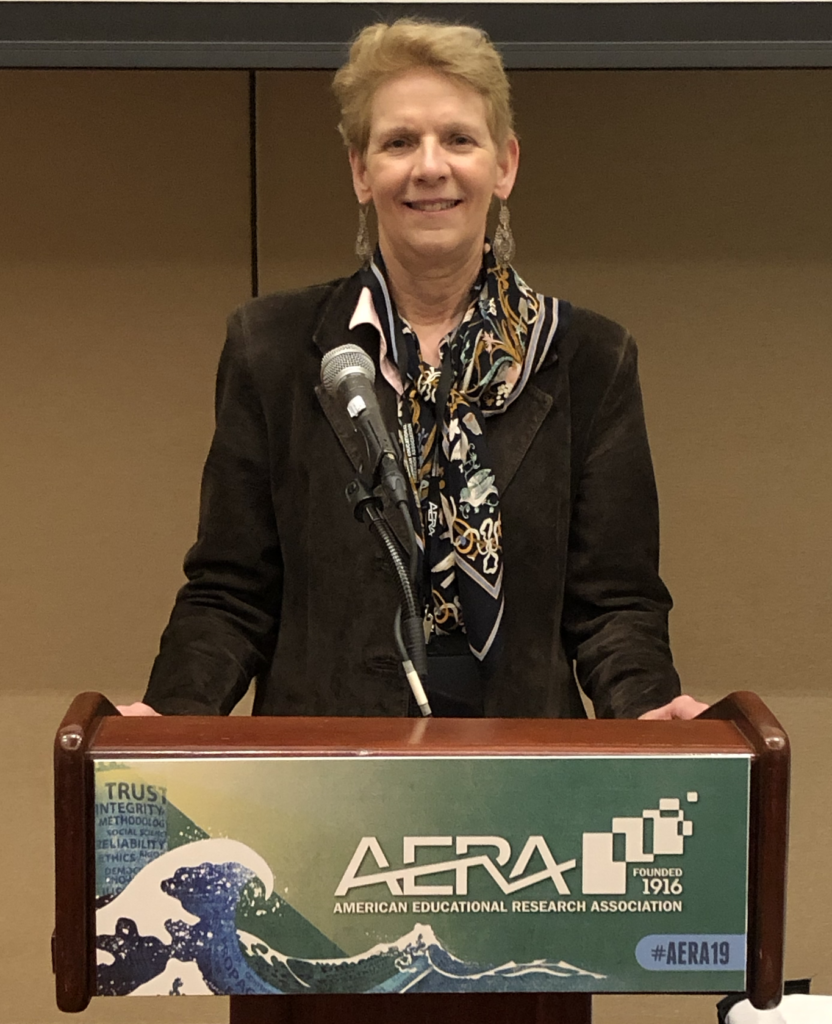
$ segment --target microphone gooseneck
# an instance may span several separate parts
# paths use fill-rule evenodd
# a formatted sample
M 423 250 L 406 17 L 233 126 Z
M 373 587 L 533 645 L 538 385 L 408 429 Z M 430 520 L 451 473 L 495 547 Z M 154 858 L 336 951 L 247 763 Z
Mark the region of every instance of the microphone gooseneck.
M 396 611 L 394 631 L 406 677 L 421 715 L 428 717 L 432 714 L 424 688 L 427 672 L 424 630 L 415 589 L 416 567 L 418 561 L 417 544 L 409 509 L 409 486 L 402 469 L 399 448 L 384 423 L 375 391 L 375 365 L 367 353 L 356 344 L 345 344 L 330 351 L 324 356 L 321 366 L 321 383 L 327 394 L 342 401 L 354 425 L 364 438 L 368 459 L 366 469 L 373 482 L 369 485 L 359 476 L 347 487 L 347 496 L 357 517 L 367 523 L 385 551 L 400 587 L 402 602 Z M 379 484 L 385 490 L 391 502 L 402 510 L 408 530 L 411 549 L 409 571 L 404 561 L 398 544 L 384 516 L 381 500 L 368 488 Z

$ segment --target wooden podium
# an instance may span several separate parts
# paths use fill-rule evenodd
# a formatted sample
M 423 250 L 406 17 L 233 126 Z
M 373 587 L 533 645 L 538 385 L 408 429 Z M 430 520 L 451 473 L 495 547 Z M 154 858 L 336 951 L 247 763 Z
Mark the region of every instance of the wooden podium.
M 757 696 L 734 693 L 691 722 L 471 719 L 121 717 L 103 696 L 89 692 L 74 699 L 55 741 L 56 926 L 52 949 L 59 1009 L 83 1011 L 93 995 L 207 992 L 231 994 L 230 1024 L 311 1024 L 440 1022 L 590 1022 L 592 992 L 746 992 L 756 1008 L 771 1008 L 781 999 L 790 747 L 784 731 Z

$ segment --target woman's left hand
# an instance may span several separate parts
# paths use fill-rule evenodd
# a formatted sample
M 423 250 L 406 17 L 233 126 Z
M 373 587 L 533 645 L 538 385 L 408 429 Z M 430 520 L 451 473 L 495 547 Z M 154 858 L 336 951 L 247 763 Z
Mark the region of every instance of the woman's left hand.
M 141 702 L 135 702 L 129 705 L 122 705 L 116 706 L 118 711 L 122 716 L 137 717 L 159 716 L 159 713 L 149 706 Z
M 709 707 L 709 705 L 696 700 L 691 696 L 683 694 L 665 705 L 642 714 L 639 718 L 646 720 L 666 720 L 681 719 L 688 720 L 696 717 Z

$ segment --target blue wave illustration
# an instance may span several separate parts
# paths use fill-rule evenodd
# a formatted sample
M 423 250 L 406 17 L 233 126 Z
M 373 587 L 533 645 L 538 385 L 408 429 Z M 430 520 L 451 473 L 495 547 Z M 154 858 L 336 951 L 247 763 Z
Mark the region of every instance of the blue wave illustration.
M 251 850 L 230 840 L 204 840 L 177 848 L 142 870 L 117 897 L 98 910 L 98 993 L 103 995 L 212 993 L 221 995 L 244 994 L 570 991 L 595 989 L 604 976 L 560 961 L 543 959 L 521 964 L 484 965 L 462 961 L 445 949 L 428 924 L 418 924 L 395 942 L 377 945 L 359 955 L 318 958 L 292 956 L 238 926 L 237 913 L 242 895 L 254 880 L 273 902 L 278 902 L 267 865 Z M 232 850 L 248 863 L 219 859 Z M 246 920 L 247 928 L 256 928 L 256 916 Z
M 510 962 L 497 966 L 476 964 L 459 960 L 443 947 L 430 925 L 417 924 L 410 932 L 393 943 L 377 946 L 357 956 L 323 960 L 299 960 L 286 957 L 250 935 L 241 932 L 240 938 L 250 964 L 264 976 L 271 970 L 284 976 L 291 975 L 292 981 L 284 991 L 380 993 L 443 992 L 587 991 L 604 979 L 604 975 L 584 970 L 562 961 L 542 959 L 522 964 Z

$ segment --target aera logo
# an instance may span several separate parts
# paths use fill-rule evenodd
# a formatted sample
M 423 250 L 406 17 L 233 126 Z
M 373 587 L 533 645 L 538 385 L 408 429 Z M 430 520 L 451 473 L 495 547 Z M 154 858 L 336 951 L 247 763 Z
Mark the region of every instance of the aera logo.
M 457 836 L 404 836 L 402 842 L 402 867 L 391 868 L 389 859 L 376 836 L 362 836 L 335 892 L 335 897 L 343 897 L 356 888 L 385 885 L 392 896 L 468 896 L 469 871 L 477 867 L 484 868 L 502 893 L 508 895 L 549 880 L 560 895 L 572 895 L 564 873 L 577 867 L 576 857 L 558 863 L 544 835 L 532 835 L 527 838 L 508 872 L 503 874 L 512 859 L 511 844 L 504 837 L 493 835 L 461 835 Z M 678 798 L 661 798 L 658 808 L 645 808 L 638 817 L 613 817 L 608 832 L 586 832 L 582 834 L 581 893 L 586 894 L 626 894 L 629 864 L 653 863 L 656 856 L 678 856 L 684 853 L 685 838 L 693 835 L 693 823 L 687 818 Z M 448 859 L 417 864 L 420 849 L 450 847 L 454 853 Z M 452 884 L 428 884 L 423 878 L 453 874 Z M 359 874 L 368 857 L 375 862 L 375 870 Z M 543 865 L 542 869 L 529 870 L 535 854 Z M 688 803 L 698 802 L 698 793 L 687 792 Z M 623 836 L 623 849 L 616 850 L 615 835 Z
M 587 894 L 625 894 L 627 890 L 627 865 L 637 863 L 653 863 L 657 855 L 683 855 L 685 839 L 693 834 L 693 822 L 686 818 L 679 798 L 661 798 L 658 807 L 643 810 L 640 817 L 614 817 L 610 832 L 584 832 L 582 839 L 582 893 Z M 623 856 L 616 857 L 614 853 L 615 834 L 625 837 Z M 698 803 L 698 792 L 688 792 L 686 798 L 689 803 Z M 652 840 L 647 842 L 648 822 L 651 826 Z
M 366 836 L 361 839 L 335 892 L 335 896 L 343 896 L 355 888 L 383 883 L 393 896 L 447 896 L 468 894 L 468 873 L 472 867 L 484 867 L 504 894 L 511 894 L 550 878 L 561 895 L 571 894 L 562 873 L 576 867 L 575 858 L 558 864 L 543 836 L 529 836 L 506 879 L 499 869 L 509 863 L 512 853 L 510 843 L 501 836 L 409 836 L 403 837 L 403 863 L 406 867 L 390 869 L 390 863 L 376 836 Z M 456 855 L 453 859 L 421 865 L 416 864 L 418 850 L 425 847 L 453 847 Z M 418 883 L 419 878 L 453 871 L 454 884 L 431 885 Z M 377 867 L 383 870 L 361 875 L 357 874 L 368 854 L 374 859 Z M 524 876 L 535 852 L 540 855 L 544 868 Z M 495 854 L 469 852 L 477 848 L 493 849 Z

